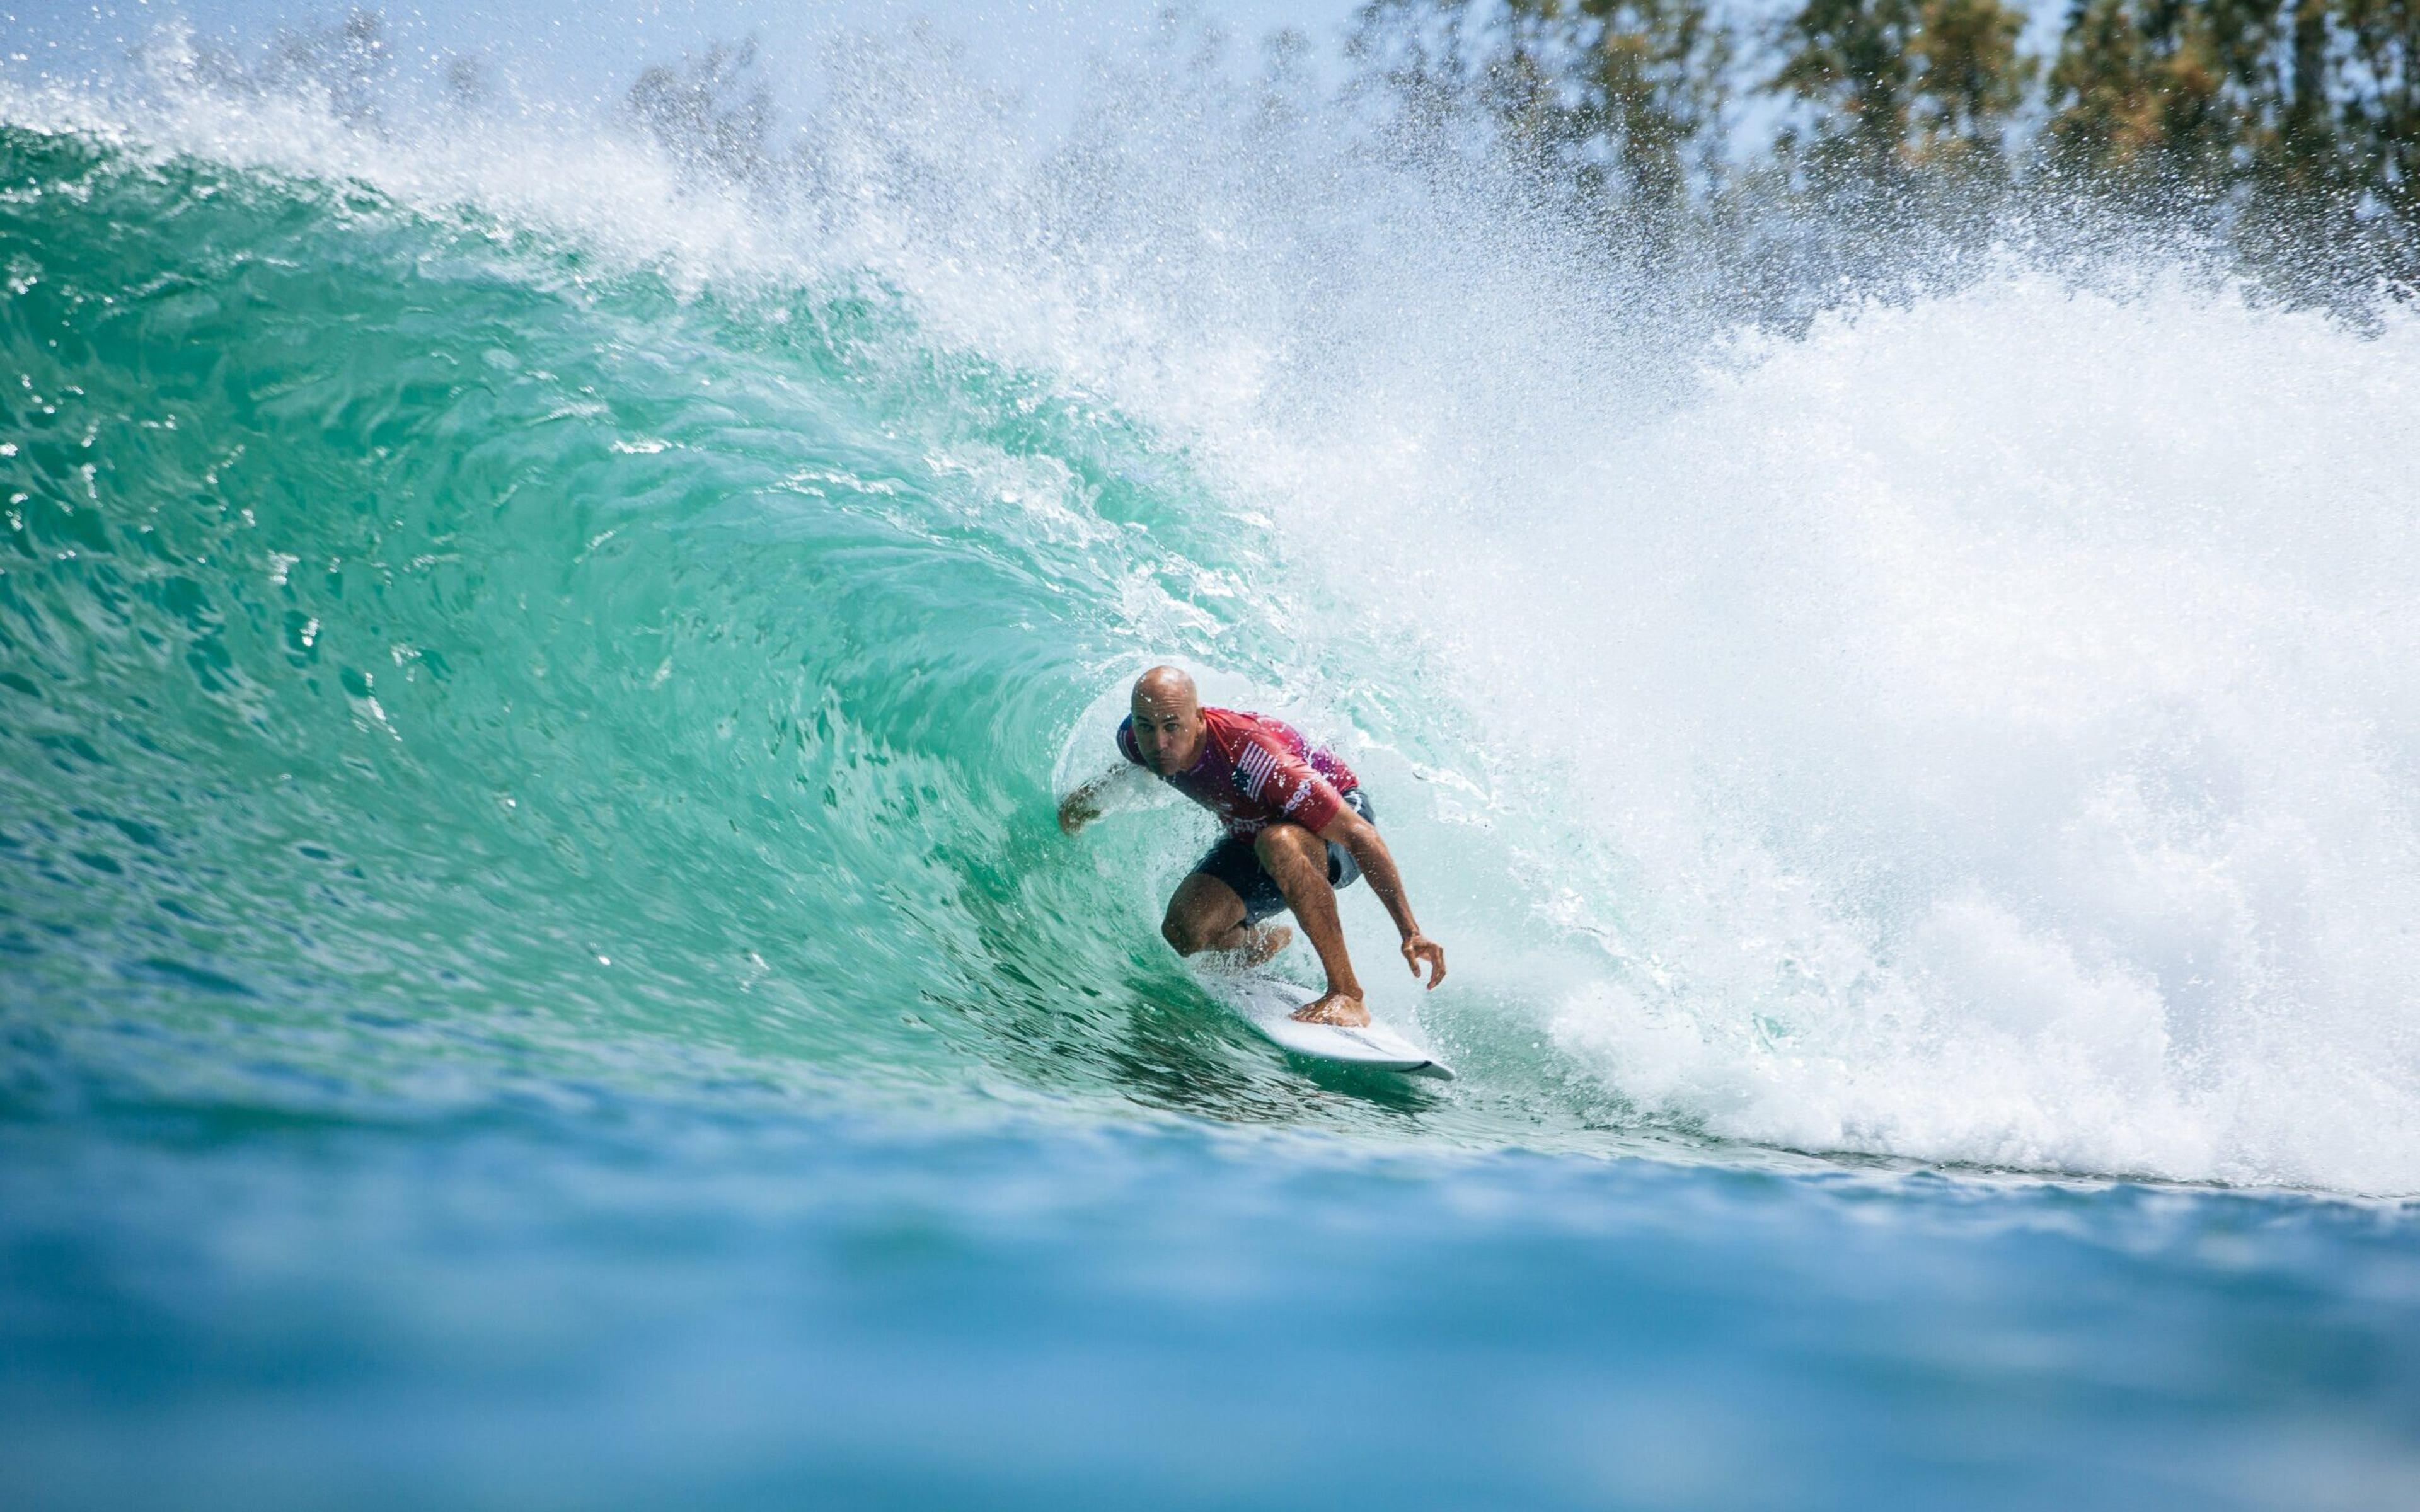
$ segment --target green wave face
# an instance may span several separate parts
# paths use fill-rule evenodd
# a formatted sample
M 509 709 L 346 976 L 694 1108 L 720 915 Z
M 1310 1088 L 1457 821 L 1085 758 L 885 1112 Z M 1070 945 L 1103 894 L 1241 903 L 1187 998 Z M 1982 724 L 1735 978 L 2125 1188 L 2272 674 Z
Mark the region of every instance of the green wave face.
M 178 162 L 146 168 L 65 136 L 6 134 L 7 299 L 8 536 L 1 591 L 10 1016 L 46 1053 L 14 1058 L 20 1109 L 85 1097 L 353 1117 L 565 1097 L 586 1086 L 651 1097 L 782 1098 L 813 1088 L 966 1089 L 1295 1114 L 1298 1084 L 1210 1013 L 1153 928 L 1167 848 L 1070 850 L 1053 825 L 1047 774 L 1070 722 L 1119 656 L 1260 644 L 1252 532 L 1200 509 L 1177 468 L 1114 414 L 1019 375 L 929 347 L 878 287 L 681 299 L 655 274 L 595 272 L 579 253 L 469 222 L 437 224 L 366 193 Z

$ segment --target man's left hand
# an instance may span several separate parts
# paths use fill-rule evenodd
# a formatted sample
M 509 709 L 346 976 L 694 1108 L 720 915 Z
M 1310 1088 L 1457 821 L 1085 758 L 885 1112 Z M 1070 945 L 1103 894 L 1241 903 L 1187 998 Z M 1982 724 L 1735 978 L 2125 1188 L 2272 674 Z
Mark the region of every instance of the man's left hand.
M 1404 939 L 1401 949 L 1416 980 L 1421 976 L 1420 967 L 1423 961 L 1431 966 L 1431 972 L 1425 985 L 1432 990 L 1444 980 L 1447 968 L 1443 948 L 1420 933 L 1416 932 Z

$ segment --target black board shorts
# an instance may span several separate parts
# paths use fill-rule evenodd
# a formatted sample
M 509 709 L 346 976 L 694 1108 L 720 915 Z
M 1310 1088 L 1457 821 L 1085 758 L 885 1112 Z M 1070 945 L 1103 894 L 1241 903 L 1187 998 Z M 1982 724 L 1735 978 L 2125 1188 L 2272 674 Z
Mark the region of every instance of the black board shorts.
M 1245 902 L 1247 924 L 1256 924 L 1288 907 L 1277 881 L 1260 865 L 1252 840 L 1228 835 L 1212 847 L 1192 871 L 1217 879 L 1230 887 Z M 1330 841 L 1326 845 L 1328 882 L 1341 890 L 1360 879 L 1360 869 L 1345 846 Z M 1345 804 L 1366 821 L 1374 822 L 1374 811 L 1363 789 L 1358 786 L 1341 795 Z

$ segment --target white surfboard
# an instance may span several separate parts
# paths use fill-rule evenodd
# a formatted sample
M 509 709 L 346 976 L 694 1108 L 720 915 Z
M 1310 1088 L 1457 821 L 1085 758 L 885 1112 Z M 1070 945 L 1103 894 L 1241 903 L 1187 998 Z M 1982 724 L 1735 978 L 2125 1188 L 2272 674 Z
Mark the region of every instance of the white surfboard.
M 1213 991 L 1265 1037 L 1291 1052 L 1323 1061 L 1450 1080 L 1454 1074 L 1442 1061 L 1374 1019 L 1369 1026 L 1355 1027 L 1300 1022 L 1291 1015 L 1322 995 L 1318 991 L 1274 977 L 1249 976 L 1214 984 Z

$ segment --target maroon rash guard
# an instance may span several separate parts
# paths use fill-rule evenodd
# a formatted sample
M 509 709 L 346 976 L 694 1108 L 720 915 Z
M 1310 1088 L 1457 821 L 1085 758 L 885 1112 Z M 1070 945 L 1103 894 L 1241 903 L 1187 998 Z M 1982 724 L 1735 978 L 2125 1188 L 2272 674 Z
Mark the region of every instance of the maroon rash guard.
M 1300 824 L 1317 834 L 1346 808 L 1342 796 L 1360 785 L 1353 772 L 1328 749 L 1311 747 L 1302 734 L 1285 722 L 1265 716 L 1206 706 L 1201 710 L 1208 732 L 1200 756 L 1189 769 L 1160 779 L 1218 816 L 1230 837 L 1248 839 L 1280 820 Z M 1116 737 L 1119 750 L 1130 763 L 1146 764 L 1134 739 L 1130 716 L 1119 725 Z

